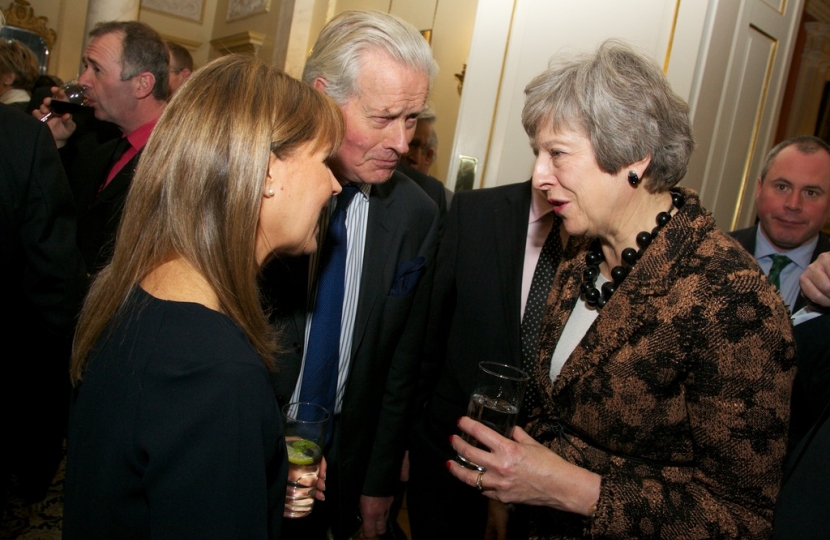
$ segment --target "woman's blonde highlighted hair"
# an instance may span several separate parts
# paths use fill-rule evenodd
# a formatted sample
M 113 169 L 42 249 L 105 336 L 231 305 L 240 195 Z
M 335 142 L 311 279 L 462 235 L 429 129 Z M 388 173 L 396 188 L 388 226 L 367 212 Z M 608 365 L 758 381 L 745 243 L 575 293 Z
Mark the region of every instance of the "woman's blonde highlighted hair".
M 218 297 L 221 310 L 243 330 L 270 369 L 277 342 L 261 307 L 256 280 L 259 268 L 255 255 L 257 227 L 270 154 L 284 160 L 308 142 L 315 151 L 325 148 L 334 154 L 342 140 L 345 128 L 340 110 L 331 99 L 276 69 L 245 55 L 229 55 L 213 61 L 196 71 L 176 93 L 159 120 L 138 164 L 118 230 L 112 262 L 95 277 L 81 313 L 73 347 L 71 377 L 74 384 L 81 380 L 90 353 L 112 318 L 117 317 L 134 287 L 152 270 L 174 257 L 182 257 L 204 276 Z

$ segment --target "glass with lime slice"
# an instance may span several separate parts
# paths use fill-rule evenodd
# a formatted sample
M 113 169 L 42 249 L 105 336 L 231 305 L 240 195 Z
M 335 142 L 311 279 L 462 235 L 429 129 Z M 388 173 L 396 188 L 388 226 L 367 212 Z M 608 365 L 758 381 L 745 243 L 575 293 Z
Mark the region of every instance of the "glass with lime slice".
M 297 518 L 309 515 L 314 503 L 320 465 L 323 455 L 322 447 L 324 445 L 329 414 L 325 408 L 311 403 L 289 403 L 283 409 L 285 428 L 287 454 L 289 463 L 288 484 L 286 493 L 284 517 Z

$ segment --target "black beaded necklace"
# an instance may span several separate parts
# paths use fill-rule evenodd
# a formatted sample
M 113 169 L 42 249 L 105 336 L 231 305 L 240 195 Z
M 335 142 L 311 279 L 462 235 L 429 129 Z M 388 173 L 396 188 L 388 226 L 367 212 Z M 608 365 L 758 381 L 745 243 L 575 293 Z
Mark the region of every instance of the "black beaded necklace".
M 671 210 L 675 208 L 680 209 L 685 201 L 679 192 L 671 191 L 672 207 L 666 212 L 660 212 L 656 217 L 657 226 L 650 233 L 645 231 L 638 233 L 636 237 L 636 242 L 640 249 L 636 250 L 630 247 L 624 249 L 621 255 L 624 264 L 614 267 L 611 271 L 612 280 L 603 284 L 601 293 L 595 286 L 596 280 L 600 272 L 599 265 L 604 259 L 599 240 L 595 241 L 592 246 L 592 250 L 586 254 L 586 261 L 587 267 L 584 272 L 581 288 L 582 297 L 588 305 L 601 310 L 629 273 L 634 264 L 640 259 L 644 251 L 650 244 L 659 232 L 671 219 Z

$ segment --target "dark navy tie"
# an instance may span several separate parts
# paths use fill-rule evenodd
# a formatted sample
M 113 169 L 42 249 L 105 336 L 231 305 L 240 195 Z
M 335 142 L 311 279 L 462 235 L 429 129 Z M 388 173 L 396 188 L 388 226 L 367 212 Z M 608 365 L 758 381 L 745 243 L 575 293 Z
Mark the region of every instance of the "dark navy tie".
M 326 408 L 332 417 L 334 413 L 339 365 L 339 352 L 347 250 L 347 238 L 345 222 L 347 208 L 351 200 L 359 190 L 355 185 L 345 185 L 337 198 L 337 204 L 331 216 L 319 261 L 318 283 L 299 401 L 316 403 Z

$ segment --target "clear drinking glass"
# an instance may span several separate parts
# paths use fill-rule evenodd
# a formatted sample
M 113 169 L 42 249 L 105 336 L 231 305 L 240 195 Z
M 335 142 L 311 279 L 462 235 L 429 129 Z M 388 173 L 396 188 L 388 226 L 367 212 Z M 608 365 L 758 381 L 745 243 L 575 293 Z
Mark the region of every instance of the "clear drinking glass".
M 506 437 L 510 437 L 511 432 L 516 423 L 529 377 L 523 370 L 509 365 L 492 362 L 480 362 L 475 385 L 468 406 L 467 416 L 489 427 Z M 457 461 L 465 467 L 475 470 L 482 471 L 487 470 L 458 454 Z M 464 434 L 464 440 L 475 447 L 479 446 L 479 442 L 472 436 Z
M 53 95 L 50 104 L 50 112 L 43 116 L 40 120 L 45 123 L 53 114 L 62 115 L 68 113 L 74 114 L 81 111 L 88 106 L 88 100 L 85 95 L 84 89 L 75 78 L 63 84 L 60 88 L 57 94 Z
M 293 518 L 305 517 L 310 514 L 314 503 L 317 483 L 330 415 L 327 409 L 319 405 L 306 402 L 294 402 L 283 406 L 283 414 L 286 444 L 289 464 L 288 481 L 285 502 L 284 517 Z

